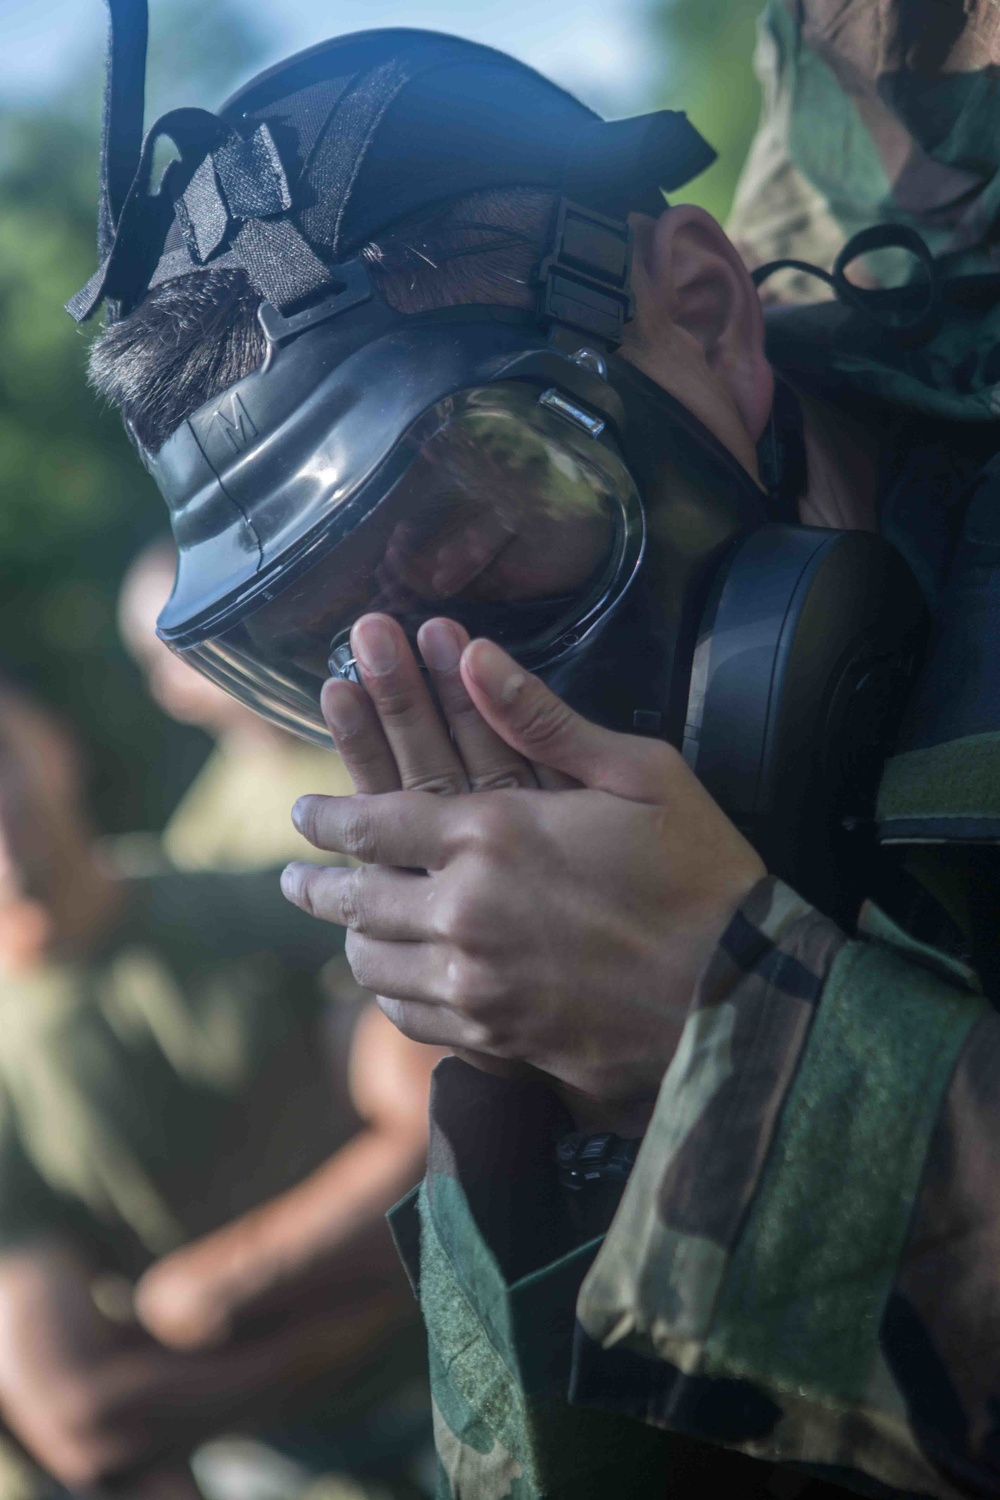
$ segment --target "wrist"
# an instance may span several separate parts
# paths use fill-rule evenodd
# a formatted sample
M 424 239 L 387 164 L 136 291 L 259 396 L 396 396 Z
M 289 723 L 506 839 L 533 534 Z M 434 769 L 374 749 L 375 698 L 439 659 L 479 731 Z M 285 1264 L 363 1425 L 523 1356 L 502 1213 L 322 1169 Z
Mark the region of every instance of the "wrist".
M 628 1097 L 606 1099 L 593 1096 L 562 1082 L 553 1081 L 553 1090 L 569 1112 L 577 1131 L 588 1133 L 607 1131 L 623 1137 L 640 1137 L 644 1135 L 651 1119 L 659 1090 L 658 1086 Z

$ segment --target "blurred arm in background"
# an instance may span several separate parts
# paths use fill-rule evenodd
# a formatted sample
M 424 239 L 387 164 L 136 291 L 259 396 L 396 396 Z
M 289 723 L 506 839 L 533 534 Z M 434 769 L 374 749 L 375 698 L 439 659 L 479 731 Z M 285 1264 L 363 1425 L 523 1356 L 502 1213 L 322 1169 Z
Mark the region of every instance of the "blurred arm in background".
M 25 1244 L 0 1256 L 0 1407 L 6 1424 L 30 1453 L 67 1488 L 87 1492 L 113 1481 L 116 1494 L 182 1496 L 198 1494 L 185 1474 L 185 1459 L 198 1442 L 236 1420 L 243 1428 L 255 1417 L 272 1419 L 283 1403 L 321 1376 L 329 1389 L 330 1350 L 334 1349 L 343 1381 L 350 1381 L 354 1363 L 392 1323 L 393 1288 L 350 1307 L 318 1307 L 280 1327 L 198 1355 L 165 1349 L 137 1325 L 114 1321 L 99 1310 L 92 1295 L 95 1267 L 69 1238 L 50 1237 Z
M 425 1163 L 429 1074 L 444 1051 L 420 1046 L 401 1036 L 372 1003 L 356 1023 L 349 1065 L 349 1088 L 364 1127 L 330 1159 L 294 1188 L 220 1229 L 161 1260 L 146 1273 L 136 1290 L 136 1309 L 142 1324 L 164 1344 L 180 1349 L 211 1348 L 243 1329 L 300 1311 L 309 1321 L 319 1287 L 328 1296 L 337 1289 L 347 1305 L 377 1282 L 404 1295 L 397 1256 L 385 1228 L 384 1213 L 419 1179 Z
M 330 1008 L 322 975 L 341 945 L 282 900 L 275 875 L 176 874 L 122 880 L 96 859 L 72 739 L 42 706 L 0 683 L 0 1232 L 0 1418 L 30 1456 L 66 1487 L 153 1500 L 185 1500 L 194 1493 L 186 1458 L 201 1441 L 220 1432 L 294 1429 L 322 1405 L 319 1430 L 365 1418 L 409 1375 L 417 1312 L 384 1224 L 385 1210 L 420 1176 L 425 1148 L 428 1081 L 437 1054 L 402 1039 L 364 999 Z
M 160 1261 L 141 1279 L 134 1298 L 138 1320 L 110 1317 L 94 1301 L 100 1270 L 72 1236 L 48 1236 L 0 1253 L 0 1411 L 9 1427 L 44 1467 L 72 1490 L 128 1476 L 146 1500 L 143 1475 L 150 1474 L 149 1500 L 185 1497 L 184 1478 L 162 1474 L 163 1463 L 183 1460 L 201 1440 L 231 1425 L 279 1424 L 299 1394 L 318 1383 L 327 1397 L 352 1380 L 360 1364 L 381 1356 L 391 1360 L 394 1337 L 413 1317 L 413 1301 L 384 1223 L 385 1212 L 419 1177 L 423 1169 L 429 1073 L 439 1054 L 407 1041 L 371 1006 L 356 1025 L 350 1060 L 350 1089 L 363 1129 L 300 1185 Z

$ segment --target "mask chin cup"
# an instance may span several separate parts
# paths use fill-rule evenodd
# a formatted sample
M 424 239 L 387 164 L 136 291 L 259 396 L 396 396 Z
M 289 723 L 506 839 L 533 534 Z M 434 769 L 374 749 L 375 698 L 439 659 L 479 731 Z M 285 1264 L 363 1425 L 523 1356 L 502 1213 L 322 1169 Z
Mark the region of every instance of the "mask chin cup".
M 683 745 L 685 759 L 714 798 L 753 843 L 770 870 L 835 919 L 851 924 L 871 877 L 870 861 L 875 851 L 875 800 L 882 767 L 896 740 L 927 630 L 929 612 L 907 564 L 889 544 L 875 534 L 772 524 L 757 529 L 734 546 L 720 570 L 704 613 L 695 651 Z

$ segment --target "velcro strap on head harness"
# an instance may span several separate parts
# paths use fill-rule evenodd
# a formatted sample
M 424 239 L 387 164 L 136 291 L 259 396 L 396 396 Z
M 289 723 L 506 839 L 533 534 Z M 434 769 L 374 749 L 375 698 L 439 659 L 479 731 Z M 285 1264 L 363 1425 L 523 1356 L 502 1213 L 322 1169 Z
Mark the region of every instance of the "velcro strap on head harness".
M 213 113 L 186 108 L 166 114 L 150 130 L 143 143 L 138 166 L 102 264 L 84 288 L 66 306 L 77 322 L 87 320 L 103 301 L 108 301 L 110 320 L 132 309 L 155 282 L 163 245 L 175 216 L 184 236 L 188 263 L 172 274 L 199 269 L 218 257 L 218 264 L 243 267 L 261 296 L 283 310 L 331 286 L 330 271 L 286 215 L 293 203 L 288 181 L 272 136 L 265 123 L 244 140 Z M 149 193 L 155 147 L 163 136 L 172 139 L 181 157 L 168 165 L 158 194 Z

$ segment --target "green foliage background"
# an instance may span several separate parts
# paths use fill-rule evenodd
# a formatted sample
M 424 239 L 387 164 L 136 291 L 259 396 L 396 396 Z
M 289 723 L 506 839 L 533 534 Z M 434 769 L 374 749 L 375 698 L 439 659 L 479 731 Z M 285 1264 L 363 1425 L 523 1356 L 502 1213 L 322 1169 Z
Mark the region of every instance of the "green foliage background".
M 6 110 L 0 123 L 0 572 L 0 666 L 62 708 L 82 733 L 92 772 L 92 790 L 99 823 L 108 831 L 160 827 L 209 748 L 203 734 L 169 723 L 148 699 L 141 677 L 121 648 L 115 621 L 117 586 L 132 554 L 166 525 L 162 501 L 133 455 L 116 415 L 101 408 L 84 382 L 89 330 L 78 329 L 62 308 L 67 298 L 88 279 L 95 266 L 94 234 L 103 15 L 95 2 L 95 44 L 69 94 L 47 112 Z M 174 104 L 217 99 L 258 61 L 268 38 L 250 8 L 176 0 L 153 8 L 149 118 Z
M 93 770 L 93 794 L 100 823 L 110 831 L 160 826 L 208 748 L 201 734 L 169 724 L 147 699 L 141 679 L 121 649 L 114 618 L 118 583 L 132 553 L 165 525 L 162 503 L 132 454 L 115 415 L 101 410 L 83 380 L 87 339 L 61 308 L 93 270 L 100 40 L 98 36 L 70 93 L 46 111 L 5 111 L 0 126 L 0 629 L 0 663 L 64 709 L 82 730 Z M 658 0 L 647 12 L 648 41 L 662 59 L 660 97 L 635 100 L 636 110 L 662 104 L 685 109 L 722 157 L 683 197 L 724 218 L 759 105 L 750 64 L 758 0 Z M 176 104 L 216 100 L 258 61 L 270 42 L 260 7 L 236 0 L 173 0 L 153 6 L 149 118 Z
M 724 222 L 759 113 L 760 93 L 752 65 L 756 36 L 756 21 L 764 0 L 659 0 L 650 13 L 651 42 L 664 59 L 664 83 L 656 105 L 683 110 L 718 153 L 718 159 L 702 176 L 677 194 L 682 201 L 696 203 Z

